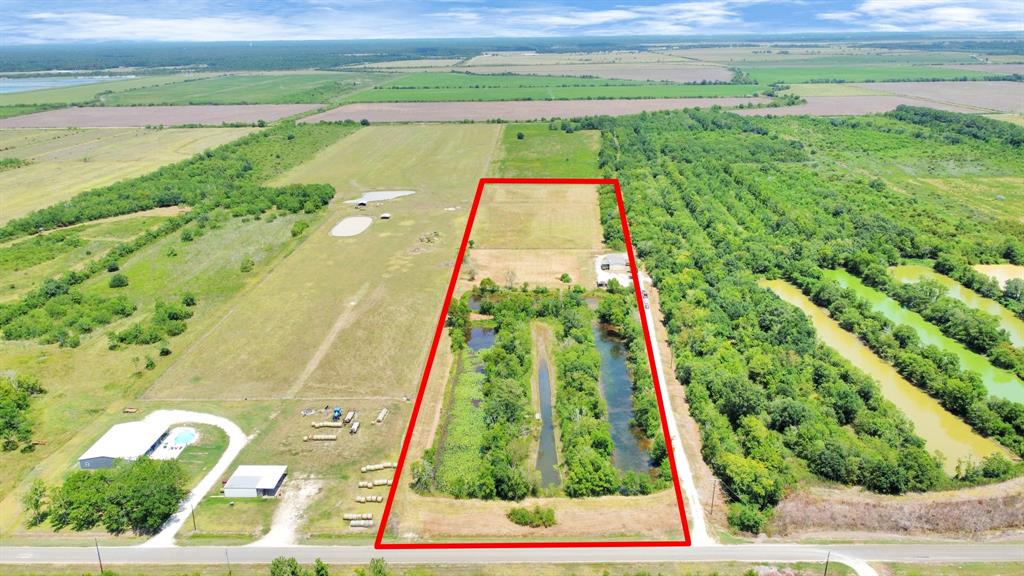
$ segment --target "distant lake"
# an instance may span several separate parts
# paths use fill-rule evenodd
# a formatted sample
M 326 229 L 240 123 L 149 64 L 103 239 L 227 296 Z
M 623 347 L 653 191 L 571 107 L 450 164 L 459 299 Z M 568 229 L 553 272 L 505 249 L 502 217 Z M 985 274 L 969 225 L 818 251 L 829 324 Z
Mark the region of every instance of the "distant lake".
M 130 76 L 102 77 L 30 77 L 8 78 L 0 77 L 0 94 L 14 93 L 54 88 L 58 88 L 119 80 L 130 78 Z

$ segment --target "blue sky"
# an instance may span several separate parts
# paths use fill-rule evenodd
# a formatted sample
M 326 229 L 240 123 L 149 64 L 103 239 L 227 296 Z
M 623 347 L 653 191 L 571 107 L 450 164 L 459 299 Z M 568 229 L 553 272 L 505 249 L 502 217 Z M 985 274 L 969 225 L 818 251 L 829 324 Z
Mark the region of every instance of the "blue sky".
M 1024 0 L 706 0 L 681 2 L 578 0 L 525 1 L 445 0 L 410 1 L 406 0 L 156 0 L 144 1 L 52 0 L 4 0 L 0 23 L 0 44 L 19 44 L 119 40 L 189 41 L 561 36 L 596 35 L 687 35 L 733 33 L 951 31 L 1024 31 Z

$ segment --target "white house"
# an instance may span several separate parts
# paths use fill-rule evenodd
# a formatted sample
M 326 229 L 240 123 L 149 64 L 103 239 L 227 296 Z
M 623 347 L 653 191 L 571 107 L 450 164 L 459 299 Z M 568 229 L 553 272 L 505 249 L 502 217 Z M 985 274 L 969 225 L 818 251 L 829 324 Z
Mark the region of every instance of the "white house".
M 275 496 L 286 475 L 286 465 L 240 465 L 235 471 L 224 486 L 224 496 L 244 498 L 248 497 Z
M 117 460 L 133 460 L 149 454 L 156 448 L 167 433 L 167 426 L 141 421 L 115 424 L 79 458 L 79 464 L 82 469 L 111 468 Z

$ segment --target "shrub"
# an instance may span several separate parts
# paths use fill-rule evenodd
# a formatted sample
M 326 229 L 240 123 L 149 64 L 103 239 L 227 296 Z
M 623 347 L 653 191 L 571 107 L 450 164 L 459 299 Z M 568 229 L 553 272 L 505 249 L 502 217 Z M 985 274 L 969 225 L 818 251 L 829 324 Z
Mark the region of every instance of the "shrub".
M 360 125 L 362 126 L 366 126 L 370 125 L 370 124 L 369 120 L 364 118 L 365 119 L 360 120 Z
M 247 273 L 252 271 L 255 265 L 254 261 L 250 258 L 246 257 L 242 261 L 240 265 L 240 271 L 243 273 Z
M 760 534 L 769 517 L 771 510 L 760 510 L 757 506 L 740 503 L 733 503 L 729 505 L 728 520 L 730 525 L 742 531 L 754 534 Z
M 293 238 L 301 235 L 309 226 L 308 222 L 304 220 L 297 220 L 293 225 L 291 229 L 291 235 Z
M 525 138 L 525 134 L 521 131 L 517 133 L 517 140 L 524 140 Z
M 532 527 L 549 527 L 556 524 L 554 510 L 549 507 L 535 506 L 531 509 L 520 507 L 511 508 L 506 515 L 509 520 L 518 525 Z
M 115 273 L 110 279 L 108 283 L 110 288 L 120 288 L 128 286 L 129 282 L 127 277 L 122 273 Z
M 119 266 L 117 262 L 115 261 L 110 261 L 107 265 L 106 270 L 111 273 L 116 272 L 119 270 Z
M 572 282 L 571 276 L 567 273 L 563 273 L 560 277 L 560 280 L 562 283 L 569 284 Z
M 196 306 L 197 301 L 195 295 L 191 292 L 185 292 L 182 297 L 182 304 L 188 307 Z

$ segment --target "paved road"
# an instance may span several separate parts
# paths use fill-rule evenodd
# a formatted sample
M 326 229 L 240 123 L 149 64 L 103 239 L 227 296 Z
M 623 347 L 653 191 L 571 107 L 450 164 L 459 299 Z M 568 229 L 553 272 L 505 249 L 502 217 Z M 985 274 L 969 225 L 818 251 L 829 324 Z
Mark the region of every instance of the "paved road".
M 167 564 L 215 564 L 225 562 L 225 550 L 231 563 L 266 563 L 279 556 L 292 556 L 303 562 L 310 562 L 316 558 L 332 563 L 360 564 L 381 556 L 393 563 L 536 563 L 673 562 L 707 562 L 730 561 L 761 563 L 805 562 L 823 562 L 830 552 L 831 560 L 847 563 L 853 558 L 862 562 L 1024 562 L 1024 546 L 1017 544 L 994 545 L 988 544 L 883 544 L 826 546 L 777 544 L 749 544 L 695 548 L 615 548 L 510 550 L 506 549 L 438 550 L 376 550 L 371 547 L 317 546 L 302 546 L 271 548 L 237 547 L 233 548 L 211 547 L 100 547 L 104 564 L 126 563 Z M 34 563 L 89 564 L 96 562 L 96 550 L 89 547 L 0 547 L 0 564 L 30 564 Z

